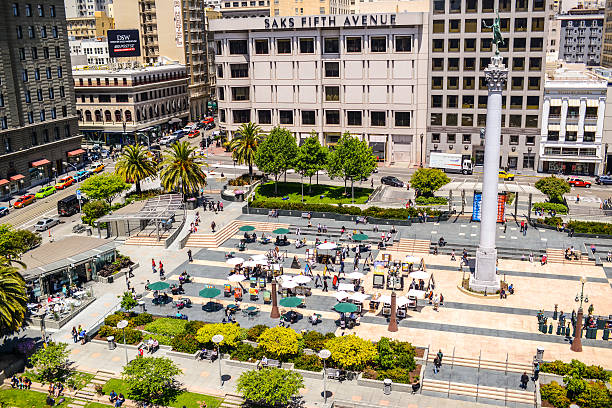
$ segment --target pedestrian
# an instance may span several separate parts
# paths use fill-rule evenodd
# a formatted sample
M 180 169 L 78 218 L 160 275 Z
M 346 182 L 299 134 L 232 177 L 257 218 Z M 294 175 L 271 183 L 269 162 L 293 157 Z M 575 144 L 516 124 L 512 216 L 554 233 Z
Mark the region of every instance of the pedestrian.
M 321 284 L 321 278 L 320 274 L 317 274 L 315 278 L 315 288 L 318 288 Z
M 439 299 L 440 299 L 438 294 L 436 294 L 434 298 L 433 304 L 434 306 L 434 311 L 438 311 L 439 305 Z
M 577 194 L 576 199 L 576 203 L 579 203 L 580 201 L 580 196 L 581 195 Z
M 215 232 L 216 222 L 215 224 L 214 219 L 211 223 L 211 229 L 213 233 Z
M 128 292 L 130 289 L 130 281 L 128 280 L 126 280 L 126 284 Z
M 504 221 L 504 234 L 506 233 L 507 229 L 507 221 Z
M 521 221 L 520 228 L 520 230 L 521 234 L 524 230 L 525 226 L 525 222 L 523 221 Z
M 187 253 L 189 262 L 193 262 L 192 253 L 191 249 L 188 249 Z
M 529 378 L 525 371 L 521 377 L 521 381 L 520 379 L 521 384 L 520 387 L 525 390 L 527 389 L 527 385 L 529 381 Z
M 453 248 L 451 251 L 451 261 L 456 261 L 456 258 L 455 251 Z
M 373 180 L 374 180 L 372 177 L 371 182 L 371 188 L 374 188 L 374 184 Z
M 528 223 L 525 223 L 525 226 L 523 231 L 523 235 L 526 236 L 528 228 Z
M 436 356 L 434 359 L 434 365 L 433 370 L 434 374 L 437 374 L 441 365 L 438 357 Z
M 328 285 L 327 280 L 325 277 L 323 280 L 323 290 L 321 291 L 325 292 L 328 292 Z
M 443 356 L 443 352 L 442 354 L 441 349 L 439 349 L 438 353 L 436 355 L 438 358 L 440 365 L 442 364 Z
M 534 374 L 532 379 L 534 382 L 538 380 L 539 376 L 540 368 L 539 362 L 537 361 L 535 361 L 534 364 Z
M 152 259 L 152 269 L 153 273 L 156 273 L 156 263 L 154 259 Z
M 76 327 L 73 326 L 72 331 L 73 342 L 76 343 L 78 342 L 78 335 Z

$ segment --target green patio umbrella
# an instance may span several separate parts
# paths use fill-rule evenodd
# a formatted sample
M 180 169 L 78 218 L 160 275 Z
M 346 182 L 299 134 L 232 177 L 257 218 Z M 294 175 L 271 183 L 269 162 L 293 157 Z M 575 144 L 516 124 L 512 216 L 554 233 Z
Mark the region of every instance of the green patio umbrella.
M 247 232 L 252 231 L 256 229 L 254 226 L 246 225 L 245 225 L 241 227 L 240 226 L 239 231 Z
M 289 229 L 285 228 L 278 228 L 274 230 L 273 229 L 273 233 L 279 235 L 287 234 L 291 231 Z
M 282 298 L 279 302 L 280 306 L 291 308 L 299 306 L 303 301 L 302 299 L 295 297 L 284 297 L 286 298 Z
M 217 296 L 221 293 L 221 290 L 213 287 L 214 288 L 206 288 L 200 291 L 199 294 L 200 297 L 209 298 L 213 298 Z
M 168 283 L 159 281 L 148 285 L 150 291 L 151 290 L 158 290 L 156 291 L 168 289 L 170 285 Z
M 368 235 L 359 233 L 357 234 L 355 234 L 352 236 L 353 240 L 358 241 L 363 241 L 368 239 L 369 237 Z
M 358 308 L 355 304 L 344 302 L 342 302 L 335 305 L 334 308 L 337 312 L 344 313 L 350 313 L 355 312 L 359 309 Z

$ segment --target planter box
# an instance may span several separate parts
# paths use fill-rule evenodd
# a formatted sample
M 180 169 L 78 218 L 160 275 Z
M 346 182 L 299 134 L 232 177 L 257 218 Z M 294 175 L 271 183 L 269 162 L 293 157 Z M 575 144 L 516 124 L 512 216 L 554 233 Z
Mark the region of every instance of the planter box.
M 201 351 L 197 351 L 196 353 L 190 354 L 171 350 L 166 352 L 166 356 L 171 357 L 175 357 L 189 359 L 196 360 L 199 356 Z
M 384 385 L 383 381 L 374 380 L 368 379 L 363 379 L 363 373 L 359 373 L 357 380 L 358 385 L 366 387 L 380 389 L 384 389 Z M 412 384 L 407 384 L 397 383 L 393 382 L 391 386 L 392 392 L 395 391 L 412 393 Z
M 112 283 L 113 281 L 122 277 L 129 271 L 129 266 L 128 268 L 124 268 L 115 274 L 112 275 L 108 277 L 97 276 L 97 280 L 98 282 L 107 283 Z M 139 263 L 134 263 L 132 266 L 133 270 L 137 269 L 139 267 Z
M 257 369 L 257 364 L 255 363 L 244 362 L 236 360 L 226 359 L 224 359 L 224 363 L 229 366 L 243 368 L 241 369 L 252 370 Z
M 323 378 L 323 371 L 318 371 L 318 372 L 306 370 L 296 369 L 295 368 L 292 370 L 300 374 L 305 378 L 320 380 Z
M 564 384 L 563 379 L 564 377 L 562 376 L 550 373 L 546 373 L 540 372 L 539 377 L 539 381 L 540 385 L 543 385 L 548 384 L 554 381 L 555 381 L 561 385 L 563 385 Z

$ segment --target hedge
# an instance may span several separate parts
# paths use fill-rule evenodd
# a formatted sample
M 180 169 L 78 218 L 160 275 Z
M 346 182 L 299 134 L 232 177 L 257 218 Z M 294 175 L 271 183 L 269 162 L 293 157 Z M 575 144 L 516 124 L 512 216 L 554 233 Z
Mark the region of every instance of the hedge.
M 435 197 L 437 196 L 431 197 L 420 196 L 415 199 L 416 204 L 419 205 L 445 205 L 449 204 L 447 198 L 443 197 Z
M 553 380 L 551 383 L 547 384 L 541 386 L 540 390 L 542 399 L 546 400 L 556 408 L 568 408 L 570 404 L 570 400 L 567 396 L 567 390 L 562 386 Z
M 612 235 L 612 224 L 608 223 L 589 221 L 571 221 L 567 223 L 567 228 L 573 229 L 575 233 L 600 234 L 603 235 Z
M 541 372 L 554 374 L 562 376 L 568 375 L 569 373 L 573 372 L 577 373 L 580 378 L 594 380 L 598 380 L 606 382 L 612 377 L 611 373 L 606 371 L 600 366 L 592 365 L 588 366 L 578 360 L 574 359 L 570 363 L 566 363 L 560 360 L 556 360 L 551 362 L 542 363 L 540 367 Z
M 547 212 L 553 211 L 559 214 L 567 214 L 568 207 L 563 204 L 558 203 L 542 202 L 537 202 L 532 204 L 532 211 L 537 211 L 535 210 Z

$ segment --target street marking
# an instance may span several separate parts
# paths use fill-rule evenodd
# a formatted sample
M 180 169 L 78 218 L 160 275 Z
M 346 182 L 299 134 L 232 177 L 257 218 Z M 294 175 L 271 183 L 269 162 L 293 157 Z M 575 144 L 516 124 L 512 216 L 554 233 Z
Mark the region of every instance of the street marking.
M 500 235 L 499 237 L 500 239 L 504 239 L 507 237 L 504 235 Z
M 472 225 L 472 228 L 476 228 L 479 226 L 476 225 Z
M 541 238 L 541 241 L 547 241 L 547 238 Z
M 519 239 L 515 236 L 511 236 L 511 239 Z
M 431 231 L 431 234 L 437 234 L 437 232 L 438 231 L 435 230 Z
M 461 236 L 465 236 L 465 233 L 460 233 L 457 235 Z
M 478 234 L 473 233 L 469 235 L 473 236 L 476 236 Z
M 467 225 L 463 224 L 461 224 L 460 227 L 463 228 L 467 227 Z

